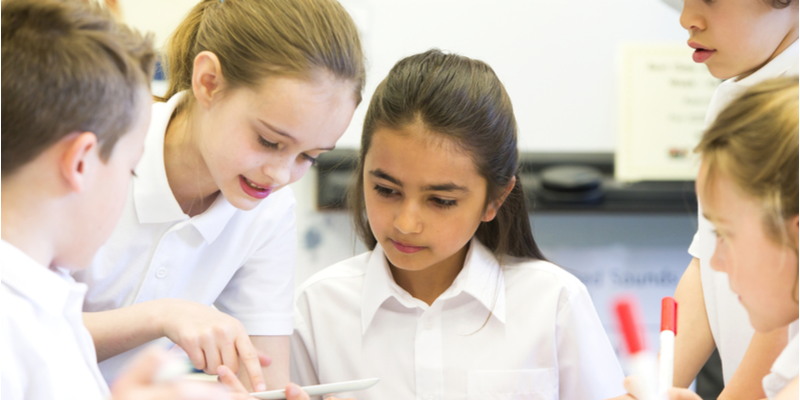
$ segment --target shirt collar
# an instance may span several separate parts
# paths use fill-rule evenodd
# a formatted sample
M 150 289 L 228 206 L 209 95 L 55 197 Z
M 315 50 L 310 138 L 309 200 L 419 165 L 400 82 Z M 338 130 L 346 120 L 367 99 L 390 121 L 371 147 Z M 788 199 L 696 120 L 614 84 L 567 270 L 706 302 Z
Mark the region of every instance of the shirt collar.
M 472 238 L 462 271 L 458 275 L 451 286 L 436 301 L 443 300 L 457 296 L 462 293 L 466 293 L 476 299 L 500 321 L 505 323 L 506 310 L 505 303 L 505 289 L 504 274 L 494 254 L 475 238 Z M 362 335 L 366 332 L 376 313 L 387 299 L 394 297 L 401 303 L 410 308 L 414 306 L 409 294 L 397 285 L 393 279 L 382 247 L 378 243 L 369 258 L 365 274 L 361 308 Z
M 185 92 L 181 92 L 171 97 L 167 103 L 159 102 L 153 104 L 151 122 L 145 141 L 144 153 L 136 169 L 136 176 L 133 181 L 133 196 L 136 213 L 140 223 L 161 223 L 188 219 L 175 198 L 169 185 L 166 174 L 164 160 L 164 140 L 167 127 L 174 111 Z
M 798 58 L 800 55 L 800 45 L 798 39 L 780 54 L 752 74 L 738 81 L 734 81 L 739 85 L 750 86 L 770 78 L 786 75 L 794 75 L 798 74 Z
M 153 105 L 151 124 L 146 138 L 144 153 L 140 162 L 136 169 L 137 176 L 133 182 L 134 204 L 139 223 L 162 223 L 188 220 L 189 216 L 184 213 L 172 192 L 166 174 L 164 159 L 164 141 L 166 130 L 173 113 L 186 92 L 180 92 L 173 96 L 165 103 L 160 102 Z M 220 234 L 237 210 L 220 193 L 208 210 L 192 218 L 190 223 L 197 229 L 207 243 L 213 242 Z
M 0 242 L 0 259 L 2 259 L 2 283 L 15 291 L 51 315 L 63 315 L 76 305 L 80 307 L 86 291 L 86 285 L 77 283 L 72 278 L 66 271 L 59 268 L 48 268 L 38 263 L 22 251 L 4 240 Z M 75 298 L 81 301 L 74 302 Z

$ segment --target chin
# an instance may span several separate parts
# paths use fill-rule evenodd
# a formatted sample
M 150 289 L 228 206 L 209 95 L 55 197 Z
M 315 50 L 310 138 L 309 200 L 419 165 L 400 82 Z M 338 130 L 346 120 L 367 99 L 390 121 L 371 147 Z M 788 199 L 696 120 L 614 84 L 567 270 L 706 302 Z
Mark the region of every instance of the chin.
M 387 250 L 384 246 L 384 252 L 388 260 L 394 267 L 408 271 L 420 271 L 426 269 L 432 265 L 431 263 L 426 263 L 420 256 L 419 259 L 415 259 L 416 254 L 396 254 L 399 253 L 396 249 Z

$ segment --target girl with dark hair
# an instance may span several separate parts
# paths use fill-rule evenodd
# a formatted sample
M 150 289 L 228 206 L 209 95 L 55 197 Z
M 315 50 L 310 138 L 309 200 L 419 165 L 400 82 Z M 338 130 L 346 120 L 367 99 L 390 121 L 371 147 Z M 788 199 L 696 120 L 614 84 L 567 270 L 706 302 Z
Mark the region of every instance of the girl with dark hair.
M 292 347 L 292 379 L 303 384 L 380 377 L 381 383 L 357 395 L 359 399 L 413 398 L 421 399 L 508 398 L 598 399 L 622 393 L 622 372 L 585 287 L 573 275 L 546 261 L 533 239 L 526 202 L 518 175 L 517 129 L 509 96 L 491 68 L 481 61 L 433 50 L 400 60 L 377 89 L 371 101 L 364 124 L 359 163 L 350 203 L 357 233 L 371 251 L 334 265 L 313 276 L 299 290 Z

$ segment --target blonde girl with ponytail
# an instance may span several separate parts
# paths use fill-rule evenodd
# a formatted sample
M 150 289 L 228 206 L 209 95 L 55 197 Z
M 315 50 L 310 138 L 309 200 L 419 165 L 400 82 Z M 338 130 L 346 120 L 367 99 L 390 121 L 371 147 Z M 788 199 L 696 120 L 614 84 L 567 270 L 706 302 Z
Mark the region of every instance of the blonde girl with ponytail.
M 122 365 L 147 342 L 175 343 L 187 353 L 194 367 L 215 375 L 221 365 L 238 373 L 250 390 L 284 388 L 289 381 L 289 339 L 293 326 L 293 283 L 296 240 L 293 194 L 285 186 L 300 179 L 321 153 L 331 150 L 346 129 L 360 100 L 365 78 L 364 58 L 356 25 L 337 0 L 207 0 L 196 5 L 169 39 L 165 54 L 169 83 L 167 94 L 155 102 L 142 160 L 135 171 L 125 210 L 109 241 L 100 249 L 90 268 L 75 277 L 89 286 L 84 307 L 85 322 L 95 341 L 100 367 L 106 379 L 112 381 Z
M 798 308 L 798 230 L 800 218 L 798 214 L 798 106 L 798 80 L 796 76 L 768 80 L 751 87 L 724 109 L 704 135 L 696 149 L 703 157 L 696 188 L 705 216 L 713 225 L 717 240 L 711 263 L 713 269 L 727 274 L 730 287 L 746 310 L 752 327 L 759 333 L 790 331 L 788 342 L 761 383 L 765 394 L 769 400 L 798 399 L 798 354 L 800 350 L 797 333 Z M 670 400 L 700 400 L 699 396 L 687 389 L 675 388 L 669 391 Z M 754 365 L 742 364 L 740 368 L 752 369 Z M 626 386 L 632 386 L 630 380 L 626 380 Z

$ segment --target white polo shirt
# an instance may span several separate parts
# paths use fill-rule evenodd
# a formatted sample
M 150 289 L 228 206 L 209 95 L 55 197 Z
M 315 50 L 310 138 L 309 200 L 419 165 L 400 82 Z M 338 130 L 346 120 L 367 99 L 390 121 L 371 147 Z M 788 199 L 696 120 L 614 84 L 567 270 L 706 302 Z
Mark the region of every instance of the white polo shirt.
M 382 381 L 368 390 L 338 395 L 362 400 L 379 399 L 554 399 L 569 400 L 610 398 L 624 393 L 622 371 L 584 285 L 568 272 L 548 262 L 522 260 L 507 256 L 501 268 L 492 252 L 473 238 L 462 270 L 452 284 L 431 306 L 413 297 L 395 283 L 381 247 L 334 265 L 316 274 L 299 288 L 295 314 L 295 329 L 292 339 L 292 380 L 303 385 L 379 377 Z
M 698 230 L 689 249 L 689 253 L 700 260 L 701 279 L 705 304 L 711 331 L 721 358 L 724 382 L 727 384 L 743 358 L 754 333 L 746 311 L 730 288 L 727 274 L 713 270 L 709 264 L 715 250 L 716 242 L 713 225 L 702 215 L 702 208 L 698 205 Z M 797 40 L 791 46 L 756 72 L 741 80 L 730 79 L 720 84 L 713 96 L 706 117 L 705 126 L 709 128 L 720 112 L 733 100 L 751 86 L 771 78 L 786 76 L 798 75 L 798 60 L 800 50 Z
M 770 374 L 764 377 L 762 382 L 765 393 L 770 400 L 775 399 L 778 395 L 792 380 L 798 376 L 800 364 L 799 353 L 800 355 L 800 344 L 798 340 L 798 336 L 794 336 L 789 343 L 776 360 L 771 369 Z
M 0 292 L 2 303 L 2 351 L 1 398 L 6 399 L 46 399 L 50 400 L 69 399 L 104 399 L 110 397 L 109 389 L 99 371 L 93 340 L 83 324 L 81 309 L 87 286 L 75 282 L 64 270 L 46 268 L 6 241 L 0 241 L 0 257 L 2 268 L 2 281 Z
M 109 240 L 98 252 L 90 268 L 74 276 L 89 286 L 83 311 L 91 312 L 115 309 L 155 299 L 180 298 L 216 307 L 241 321 L 250 335 L 291 335 L 293 324 L 294 269 L 296 250 L 295 201 L 290 188 L 284 188 L 272 194 L 250 211 L 237 210 L 221 194 L 205 212 L 191 218 L 182 211 L 168 184 L 164 163 L 164 136 L 170 118 L 183 93 L 174 96 L 166 103 L 154 103 L 151 124 L 146 138 L 144 154 L 136 170 L 126 205 L 119 222 Z M 104 361 L 99 366 L 109 382 L 142 346 Z M 172 343 L 164 337 L 161 341 L 167 345 Z

